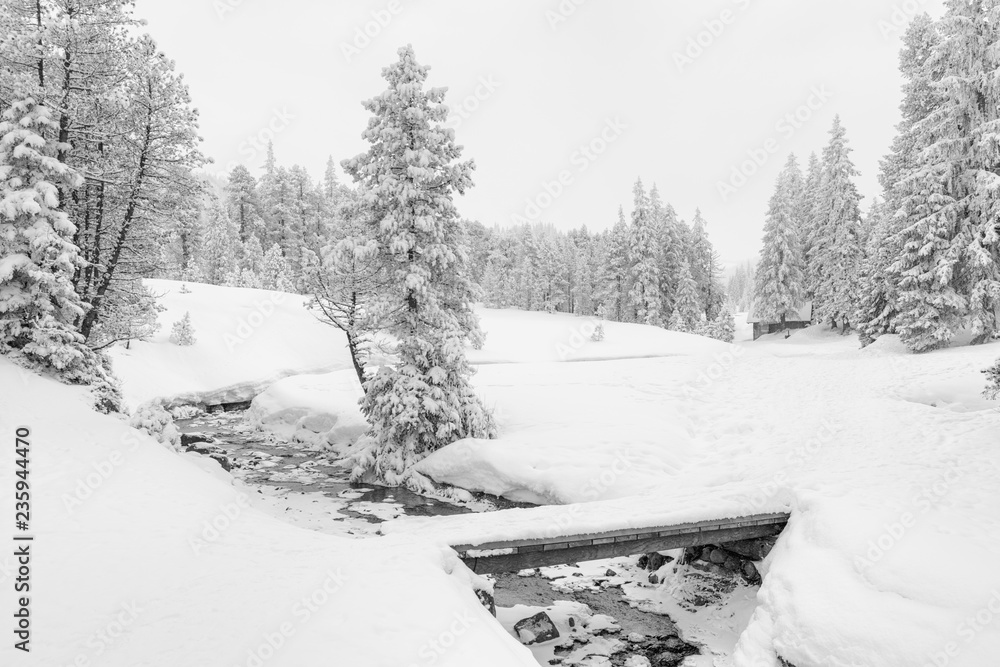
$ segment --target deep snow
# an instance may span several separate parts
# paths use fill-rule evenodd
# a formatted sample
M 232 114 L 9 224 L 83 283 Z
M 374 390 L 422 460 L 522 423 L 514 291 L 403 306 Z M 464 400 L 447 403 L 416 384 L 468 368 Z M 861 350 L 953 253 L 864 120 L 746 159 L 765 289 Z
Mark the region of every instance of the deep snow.
M 440 481 L 563 505 L 480 515 L 394 521 L 384 527 L 390 538 L 347 541 L 289 527 L 247 508 L 198 555 L 188 543 L 237 496 L 234 488 L 163 448 L 112 419 L 90 414 L 76 390 L 24 375 L 0 361 L 1 428 L 28 423 L 36 430 L 37 621 L 37 664 L 66 664 L 87 647 L 87 639 L 113 622 L 120 605 L 136 602 L 144 611 L 94 664 L 139 664 L 139 656 L 153 655 L 148 664 L 246 664 L 247 653 L 288 620 L 296 636 L 266 664 L 313 664 L 299 655 L 364 655 L 364 664 L 404 665 L 467 613 L 476 619 L 455 646 L 476 646 L 474 655 L 457 648 L 443 653 L 434 664 L 531 664 L 530 658 L 478 605 L 445 542 L 490 540 L 517 533 L 589 530 L 721 516 L 788 507 L 793 517 L 772 553 L 750 622 L 739 636 L 731 664 L 777 666 L 778 654 L 796 666 L 992 666 L 1000 645 L 1000 411 L 981 399 L 982 370 L 1000 355 L 999 344 L 909 356 L 892 336 L 860 351 L 855 340 L 818 327 L 748 343 L 747 327 L 741 325 L 736 346 L 634 325 L 605 324 L 605 341 L 589 341 L 590 320 L 561 315 L 484 310 L 487 345 L 469 354 L 480 366 L 475 381 L 500 421 L 501 438 L 492 442 L 461 441 L 431 456 L 420 468 Z M 190 309 L 199 343 L 176 349 L 159 340 L 114 353 L 130 404 L 160 395 L 201 400 L 241 384 L 251 396 L 280 376 L 348 368 L 342 339 L 293 303 L 277 304 L 289 312 L 265 320 L 227 356 L 226 333 L 265 292 L 189 285 L 194 294 L 167 298 L 166 327 Z M 259 415 L 278 415 L 294 433 L 322 406 L 341 423 L 356 419 L 344 373 L 290 379 L 256 401 Z M 353 576 L 308 623 L 298 624 L 291 605 L 315 589 L 334 566 Z M 118 449 L 123 460 L 80 507 L 68 512 L 63 501 Z M 315 398 L 336 385 L 338 401 Z M 10 470 L 10 450 L 0 460 Z

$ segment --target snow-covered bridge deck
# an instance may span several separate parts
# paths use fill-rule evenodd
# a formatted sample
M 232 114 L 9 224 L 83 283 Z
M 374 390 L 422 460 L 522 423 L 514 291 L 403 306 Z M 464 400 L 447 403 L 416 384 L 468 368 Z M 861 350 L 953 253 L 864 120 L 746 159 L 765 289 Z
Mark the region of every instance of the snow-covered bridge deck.
M 774 536 L 781 532 L 790 517 L 785 513 L 769 513 L 726 519 L 711 520 L 648 528 L 633 528 L 590 534 L 564 535 L 556 537 L 498 541 L 475 545 L 459 544 L 453 546 L 465 563 L 474 571 L 481 574 L 519 571 L 523 569 L 630 555 L 679 548 L 724 543 L 747 539 Z

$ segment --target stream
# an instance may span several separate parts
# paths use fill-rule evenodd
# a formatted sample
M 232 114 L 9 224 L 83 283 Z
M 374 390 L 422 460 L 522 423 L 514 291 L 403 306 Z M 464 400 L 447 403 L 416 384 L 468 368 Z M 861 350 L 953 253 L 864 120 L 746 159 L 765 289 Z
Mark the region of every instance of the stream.
M 478 493 L 471 502 L 460 504 L 398 488 L 351 484 L 349 467 L 333 453 L 318 451 L 309 445 L 279 440 L 248 425 L 243 411 L 202 413 L 191 418 L 174 420 L 186 449 L 217 459 L 245 488 L 260 509 L 301 527 L 346 537 L 369 537 L 377 534 L 379 523 L 402 516 L 437 516 L 529 506 Z M 637 556 L 577 565 L 568 565 L 494 577 L 498 619 L 513 633 L 514 622 L 543 610 L 575 608 L 585 604 L 591 615 L 571 629 L 563 628 L 560 642 L 531 647 L 540 665 L 635 667 L 689 667 L 714 664 L 709 648 L 693 639 L 681 640 L 683 632 L 668 615 L 672 609 L 649 599 L 657 597 L 657 582 L 672 575 L 672 566 L 664 565 L 657 580 L 642 567 Z

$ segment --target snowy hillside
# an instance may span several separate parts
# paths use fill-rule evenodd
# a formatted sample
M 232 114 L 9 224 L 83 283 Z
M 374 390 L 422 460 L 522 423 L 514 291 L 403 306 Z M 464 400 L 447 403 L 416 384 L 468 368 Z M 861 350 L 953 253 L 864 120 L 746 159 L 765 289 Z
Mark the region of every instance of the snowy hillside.
M 320 322 L 304 306 L 306 297 L 280 292 L 151 279 L 143 282 L 157 295 L 164 310 L 157 317 L 161 327 L 149 341 L 132 342 L 127 350 L 119 344 L 110 350 L 115 372 L 123 381 L 124 399 L 132 407 L 156 397 L 179 402 L 232 402 L 248 400 L 275 380 L 291 374 L 327 371 L 351 367 L 342 332 Z M 194 330 L 195 345 L 179 346 L 169 343 L 171 326 L 189 312 Z

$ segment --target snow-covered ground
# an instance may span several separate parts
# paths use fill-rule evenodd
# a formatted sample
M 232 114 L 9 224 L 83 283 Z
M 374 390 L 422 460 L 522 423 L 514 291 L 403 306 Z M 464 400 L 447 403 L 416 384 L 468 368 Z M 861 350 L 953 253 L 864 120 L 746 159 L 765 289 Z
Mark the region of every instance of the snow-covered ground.
M 420 470 L 444 483 L 554 504 L 538 509 L 429 519 L 403 518 L 384 525 L 388 538 L 348 541 L 290 527 L 243 506 L 218 470 L 207 476 L 196 458 L 177 456 L 114 420 L 89 413 L 76 390 L 22 374 L 0 361 L 2 429 L 26 423 L 35 429 L 37 568 L 37 664 L 70 665 L 78 654 L 96 664 L 245 664 L 287 622 L 295 635 L 262 664 L 321 664 L 321 655 L 362 656 L 350 664 L 531 664 L 531 657 L 481 609 L 445 543 L 710 518 L 787 508 L 793 517 L 768 559 L 755 610 L 732 610 L 732 618 L 750 619 L 746 628 L 728 629 L 733 665 L 776 666 L 778 654 L 796 666 L 993 666 L 1000 647 L 1000 411 L 982 399 L 983 369 L 1000 355 L 998 343 L 909 356 L 892 336 L 860 351 L 855 340 L 819 327 L 749 342 L 749 328 L 740 324 L 736 346 L 640 326 L 605 323 L 605 341 L 591 341 L 592 320 L 561 315 L 483 310 L 487 345 L 469 356 L 480 366 L 475 381 L 502 426 L 498 441 L 460 441 L 426 459 Z M 170 292 L 159 338 L 114 353 L 130 404 L 157 396 L 201 399 L 240 386 L 256 394 L 277 378 L 301 372 L 337 371 L 278 382 L 258 397 L 252 411 L 259 424 L 323 443 L 337 426 L 359 426 L 343 339 L 287 298 L 281 314 L 264 320 L 230 352 L 227 334 L 267 292 L 190 285 L 191 294 L 176 294 L 177 283 L 161 283 Z M 347 574 L 326 603 L 301 622 L 297 602 L 322 590 L 330 569 Z M 180 349 L 165 342 L 171 322 L 190 309 L 199 344 Z M 142 609 L 106 647 L 100 644 L 125 604 Z M 235 504 L 239 516 L 197 550 L 206 521 L 223 523 Z M 663 605 L 665 598 L 646 589 L 638 596 Z M 445 639 L 455 647 L 435 654 Z
M 303 307 L 306 297 L 274 291 L 236 288 L 162 280 L 146 280 L 145 284 L 159 297 L 158 303 L 166 309 L 157 317 L 161 327 L 149 341 L 131 343 L 128 349 L 119 345 L 110 350 L 116 375 L 122 379 L 124 397 L 130 409 L 153 398 L 163 398 L 169 402 L 212 403 L 247 401 L 277 380 L 288 375 L 331 371 L 351 367 L 344 334 L 324 324 Z M 178 346 L 168 342 L 173 323 L 180 319 L 190 311 L 196 342 L 190 346 Z

